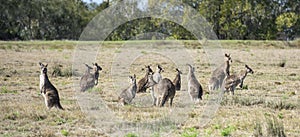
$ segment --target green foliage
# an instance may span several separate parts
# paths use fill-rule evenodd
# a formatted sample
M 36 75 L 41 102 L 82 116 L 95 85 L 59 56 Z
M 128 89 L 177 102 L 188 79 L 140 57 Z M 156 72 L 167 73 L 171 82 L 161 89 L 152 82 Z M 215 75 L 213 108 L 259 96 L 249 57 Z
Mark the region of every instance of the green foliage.
M 103 10 L 112 5 L 116 4 L 117 0 L 109 1 L 105 1 L 99 4 L 93 2 L 87 3 L 82 0 L 53 0 L 49 1 L 35 0 L 26 1 L 22 0 L 8 0 L 2 2 L 0 6 L 1 17 L 0 24 L 0 40 L 30 40 L 35 39 L 43 40 L 66 39 L 78 39 L 83 30 L 93 18 Z M 292 37 L 300 32 L 299 6 L 298 1 L 266 1 L 268 0 L 256 1 L 228 0 L 224 1 L 214 0 L 183 0 L 182 2 L 192 7 L 209 22 L 219 39 L 276 39 L 279 32 L 284 32 L 290 29 L 290 33 L 283 33 L 288 37 Z M 165 36 L 149 36 L 148 38 L 153 40 L 166 39 L 195 39 L 194 35 L 181 25 L 171 21 L 159 18 L 152 18 L 148 17 L 129 21 L 121 25 L 112 32 L 106 40 L 129 40 L 140 34 L 150 32 L 155 32 L 165 34 Z M 156 1 L 152 0 L 147 3 L 149 8 L 160 10 L 158 5 L 170 5 L 163 1 Z M 188 12 L 183 12 L 182 24 L 189 24 L 189 19 Z M 162 14 L 174 11 L 167 6 L 162 10 Z M 138 2 L 125 1 L 134 7 L 139 7 Z M 137 8 L 138 13 L 149 12 Z M 126 19 L 126 16 L 119 15 L 119 19 Z M 92 34 L 99 30 L 95 29 L 90 32 Z M 180 9 L 183 7 L 173 8 Z
M 284 117 L 282 113 L 279 113 L 278 116 L 279 119 L 283 119 Z
M 277 28 L 280 32 L 281 31 L 284 29 L 290 28 L 296 24 L 298 18 L 296 14 L 293 12 L 288 12 L 284 13 L 280 15 L 276 18 L 276 22 Z
M 159 132 L 155 132 L 151 137 L 160 137 L 160 133 Z
M 227 127 L 221 130 L 221 135 L 224 136 L 229 136 L 235 129 L 235 127 L 231 126 L 227 126 Z
M 184 131 L 181 135 L 181 137 L 197 137 L 199 133 L 198 133 L 197 129 L 193 128 L 188 128 L 184 130 Z
M 205 136 L 210 137 L 212 133 L 212 130 L 210 129 L 205 129 Z
M 129 133 L 124 136 L 126 137 L 137 137 L 139 136 L 134 133 Z
M 69 134 L 70 133 L 66 130 L 61 130 L 61 134 L 64 136 L 68 136 Z

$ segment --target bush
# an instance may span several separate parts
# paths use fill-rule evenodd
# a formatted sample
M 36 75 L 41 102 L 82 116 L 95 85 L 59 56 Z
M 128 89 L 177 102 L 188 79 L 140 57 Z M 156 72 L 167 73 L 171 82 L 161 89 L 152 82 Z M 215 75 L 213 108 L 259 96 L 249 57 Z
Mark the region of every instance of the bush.
M 63 69 L 62 70 L 63 66 L 59 64 L 55 64 L 57 65 L 54 65 L 53 69 L 52 76 L 57 77 L 55 76 L 66 77 L 71 77 L 72 75 L 72 68 L 70 67 Z
M 265 104 L 265 106 L 273 109 L 277 109 L 280 110 L 285 109 L 287 110 L 296 108 L 296 105 L 291 103 L 289 103 L 285 101 L 280 100 L 278 101 L 267 101 Z

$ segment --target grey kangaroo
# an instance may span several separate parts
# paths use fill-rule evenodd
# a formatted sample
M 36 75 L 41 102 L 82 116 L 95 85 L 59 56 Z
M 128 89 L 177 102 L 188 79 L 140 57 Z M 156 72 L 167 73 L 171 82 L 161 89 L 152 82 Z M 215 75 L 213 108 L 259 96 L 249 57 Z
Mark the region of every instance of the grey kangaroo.
M 129 76 L 130 80 L 130 86 L 122 91 L 118 98 L 120 103 L 123 105 L 131 103 L 131 102 L 135 97 L 137 89 L 136 79 L 136 75 L 134 74 L 133 76 Z
M 174 86 L 175 84 L 175 88 L 178 92 L 181 88 L 181 76 L 182 72 L 177 68 L 176 67 L 177 74 L 173 81 Z
M 153 72 L 149 65 L 145 67 L 146 69 L 146 73 L 144 77 L 138 81 L 137 89 L 137 93 L 144 92 L 146 92 L 146 89 L 150 87 L 148 86 L 147 86 L 149 74 L 153 74 Z
M 170 98 L 170 107 L 172 106 L 173 98 L 174 100 L 175 94 L 176 92 L 175 87 L 171 80 L 167 78 L 164 78 L 157 83 L 154 81 L 153 76 L 152 74 L 149 74 L 147 86 L 153 87 L 152 88 L 151 93 L 153 100 L 153 105 L 156 106 L 163 107 L 167 100 L 168 101 Z
M 195 69 L 189 64 L 186 65 L 190 68 L 189 69 L 187 76 L 188 86 L 188 91 L 190 95 L 192 101 L 197 101 L 197 102 L 201 100 L 202 100 L 203 91 L 202 87 L 199 82 L 196 78 L 195 73 L 194 75 Z
M 93 63 L 93 67 L 88 66 L 90 65 L 85 64 L 85 65 L 87 68 L 87 69 L 83 76 L 81 77 L 80 82 L 80 91 L 84 92 L 85 91 L 89 89 L 94 87 L 94 86 L 98 84 L 99 71 L 103 70 L 102 69 L 97 63 Z M 92 72 L 89 71 L 92 70 Z
M 216 90 L 221 88 L 224 80 L 226 76 L 229 76 L 230 74 L 230 64 L 232 61 L 230 55 L 231 54 L 225 54 L 225 62 L 223 64 L 213 71 L 212 75 L 208 83 L 209 92 L 210 91 Z
M 247 65 L 245 65 L 245 70 L 241 70 L 239 74 L 231 75 L 225 78 L 224 83 L 224 89 L 225 87 L 224 91 L 226 92 L 230 92 L 229 91 L 234 95 L 234 91 L 238 84 L 240 84 L 241 89 L 242 88 L 244 79 L 245 79 L 248 73 L 254 74 L 253 73 L 255 72 Z
M 40 91 L 45 100 L 45 104 L 48 109 L 52 109 L 50 108 L 55 107 L 59 109 L 63 110 L 65 109 L 61 106 L 60 101 L 59 95 L 57 90 L 51 83 L 48 77 L 47 72 L 47 68 L 48 64 L 45 65 L 39 62 L 40 68 Z

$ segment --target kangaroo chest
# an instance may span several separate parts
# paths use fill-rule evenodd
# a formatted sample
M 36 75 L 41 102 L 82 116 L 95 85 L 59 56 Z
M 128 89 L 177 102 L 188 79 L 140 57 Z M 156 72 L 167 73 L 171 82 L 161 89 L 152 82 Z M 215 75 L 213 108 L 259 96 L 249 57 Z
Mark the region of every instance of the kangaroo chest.
M 42 89 L 42 88 L 45 84 L 45 76 L 44 75 L 40 75 L 40 85 L 39 86 L 41 91 Z

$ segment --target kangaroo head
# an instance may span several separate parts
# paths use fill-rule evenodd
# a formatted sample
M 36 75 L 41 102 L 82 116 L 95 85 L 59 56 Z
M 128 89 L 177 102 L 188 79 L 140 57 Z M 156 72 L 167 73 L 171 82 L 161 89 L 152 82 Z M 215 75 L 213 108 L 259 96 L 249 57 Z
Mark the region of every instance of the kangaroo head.
M 245 65 L 247 72 L 248 73 L 254 74 L 253 73 L 255 72 L 247 65 Z
M 41 74 L 46 74 L 47 72 L 47 68 L 48 64 L 45 65 L 40 62 L 39 63 L 41 71 Z
M 85 63 L 86 64 L 84 64 L 87 68 L 86 72 L 89 73 L 92 68 L 93 70 L 93 67 L 92 67 Z
M 153 74 L 151 73 L 149 74 L 148 75 L 148 80 L 146 84 L 146 87 L 151 87 L 155 85 L 156 84 L 157 84 L 154 80 L 153 78 Z
M 186 65 L 188 66 L 190 71 L 193 72 L 195 71 L 193 70 L 195 70 L 193 66 L 189 64 Z
M 178 74 L 182 74 L 182 73 L 177 67 L 176 70 L 178 73 Z
M 148 74 L 152 73 L 151 74 L 154 72 L 153 71 L 150 66 L 151 65 L 149 65 L 145 67 Z
M 137 83 L 136 82 L 136 75 L 134 74 L 133 76 L 129 76 L 129 77 L 131 84 Z
M 157 65 L 157 68 L 158 72 L 164 72 L 164 71 L 160 65 Z
M 93 65 L 93 70 L 96 74 L 97 71 L 97 73 L 103 69 L 96 63 L 92 63 Z
M 225 52 L 225 55 L 226 61 L 231 62 L 232 62 L 232 60 L 230 56 L 230 54 L 226 54 Z

